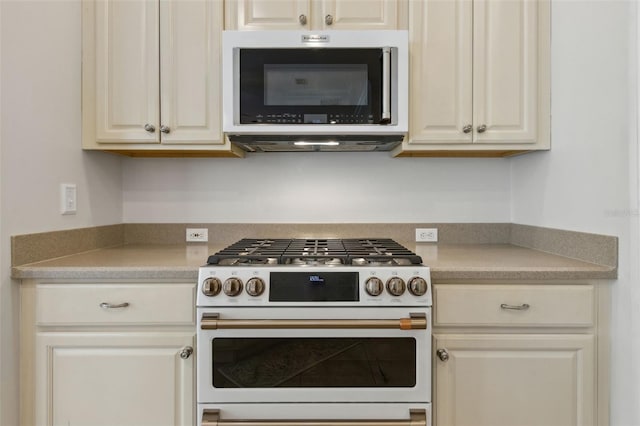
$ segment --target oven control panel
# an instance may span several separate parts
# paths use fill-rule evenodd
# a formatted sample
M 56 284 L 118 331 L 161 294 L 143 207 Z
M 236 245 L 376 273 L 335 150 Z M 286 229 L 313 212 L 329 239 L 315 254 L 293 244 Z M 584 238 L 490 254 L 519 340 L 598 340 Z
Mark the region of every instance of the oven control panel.
M 430 271 L 427 266 L 413 266 L 391 267 L 387 266 L 358 268 L 353 266 L 295 267 L 286 266 L 265 268 L 248 266 L 234 267 L 207 266 L 200 268 L 197 301 L 198 306 L 368 306 L 432 306 Z

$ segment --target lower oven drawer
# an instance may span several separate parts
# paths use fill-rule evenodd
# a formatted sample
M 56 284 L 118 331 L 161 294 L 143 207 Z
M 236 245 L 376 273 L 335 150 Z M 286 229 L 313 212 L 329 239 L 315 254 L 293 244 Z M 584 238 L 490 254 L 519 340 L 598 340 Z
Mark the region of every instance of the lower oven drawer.
M 319 426 L 431 426 L 431 404 L 395 404 L 391 403 L 383 404 L 340 404 L 331 403 L 327 404 L 199 404 L 198 409 L 198 426 L 242 426 L 246 425 L 257 426 L 304 426 L 308 425 Z

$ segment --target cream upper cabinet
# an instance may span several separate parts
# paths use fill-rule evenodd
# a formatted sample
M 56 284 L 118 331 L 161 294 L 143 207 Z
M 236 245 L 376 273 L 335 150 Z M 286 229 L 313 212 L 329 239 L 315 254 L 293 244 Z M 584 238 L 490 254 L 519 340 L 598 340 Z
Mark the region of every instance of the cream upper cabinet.
M 266 30 L 270 29 L 287 30 L 345 30 L 398 29 L 406 28 L 406 15 L 407 7 L 406 0 L 226 0 L 226 29 L 239 30 Z
M 399 0 L 323 0 L 320 4 L 322 11 L 320 14 L 322 28 L 326 29 L 347 30 L 373 30 L 377 29 L 386 30 L 399 29 L 398 23 L 399 13 Z
M 226 0 L 225 4 L 226 20 L 225 28 L 237 30 L 263 30 L 267 29 L 278 30 L 301 30 L 310 29 L 310 20 L 311 0 Z
M 218 0 L 193 0 L 189 1 L 163 0 L 147 1 L 83 0 L 83 148 L 88 149 L 113 150 L 134 155 L 154 154 L 152 152 L 204 154 L 231 152 L 230 144 L 224 141 L 221 128 L 221 99 L 220 46 L 224 3 Z
M 451 283 L 434 285 L 433 372 L 434 426 L 606 426 L 608 422 L 608 343 L 600 330 L 608 330 L 608 291 L 605 284 L 595 286 L 588 283 Z
M 82 51 L 95 50 L 95 140 L 100 143 L 119 142 L 160 143 L 160 130 L 153 131 L 144 130 L 158 127 L 160 122 L 159 97 L 159 3 L 146 1 L 142 2 L 98 1 L 85 3 L 85 12 L 90 8 L 94 10 L 95 21 L 95 37 L 94 50 L 89 46 Z M 89 87 L 83 87 L 83 95 L 91 95 Z M 83 67 L 92 65 L 87 61 L 83 61 Z
M 434 0 L 426 2 L 418 1 L 409 3 L 410 59 L 410 130 L 407 140 L 394 154 L 417 155 L 490 155 L 501 156 L 531 150 L 548 149 L 550 145 L 550 36 L 548 0 Z

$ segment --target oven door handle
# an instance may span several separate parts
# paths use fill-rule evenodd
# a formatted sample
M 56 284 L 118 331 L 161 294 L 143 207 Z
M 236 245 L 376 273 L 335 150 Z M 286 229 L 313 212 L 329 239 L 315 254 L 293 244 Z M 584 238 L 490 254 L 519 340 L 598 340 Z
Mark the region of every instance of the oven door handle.
M 409 318 L 391 319 L 221 319 L 217 313 L 207 313 L 202 315 L 201 325 L 201 329 L 205 330 L 228 329 L 380 329 L 423 330 L 428 328 L 427 319 L 425 313 L 411 313 Z
M 427 421 L 426 410 L 422 409 L 410 409 L 410 418 L 406 420 L 234 420 L 225 420 L 220 418 L 219 410 L 211 409 L 206 409 L 203 411 L 202 426 L 306 426 L 427 426 Z

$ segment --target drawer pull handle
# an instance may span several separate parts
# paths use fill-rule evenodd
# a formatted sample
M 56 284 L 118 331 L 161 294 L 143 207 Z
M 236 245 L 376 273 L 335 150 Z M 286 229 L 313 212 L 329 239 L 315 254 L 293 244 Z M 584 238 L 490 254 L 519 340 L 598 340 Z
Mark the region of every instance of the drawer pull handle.
M 525 303 L 520 305 L 514 305 L 504 304 L 504 303 L 500 305 L 501 309 L 510 310 L 528 310 L 530 307 L 530 305 Z
M 122 303 L 118 304 L 113 304 L 105 302 L 99 304 L 100 308 L 105 309 L 110 309 L 125 308 L 129 306 L 129 303 L 127 302 Z

